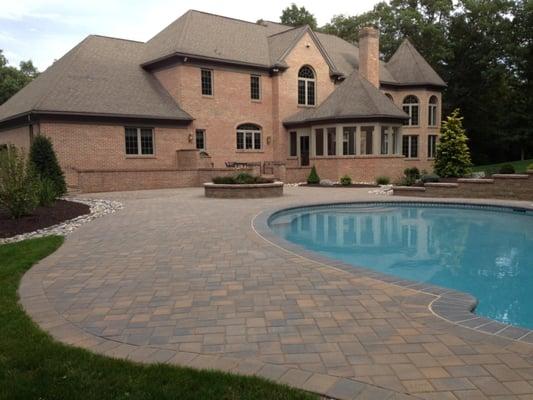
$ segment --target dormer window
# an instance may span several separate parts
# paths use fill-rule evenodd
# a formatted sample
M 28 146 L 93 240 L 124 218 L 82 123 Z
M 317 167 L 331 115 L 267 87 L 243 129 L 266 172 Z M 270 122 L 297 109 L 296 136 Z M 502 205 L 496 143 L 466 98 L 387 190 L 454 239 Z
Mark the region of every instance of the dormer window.
M 315 92 L 315 74 L 312 68 L 308 66 L 304 66 L 299 69 L 298 75 L 298 105 L 307 106 L 314 106 L 316 93 Z

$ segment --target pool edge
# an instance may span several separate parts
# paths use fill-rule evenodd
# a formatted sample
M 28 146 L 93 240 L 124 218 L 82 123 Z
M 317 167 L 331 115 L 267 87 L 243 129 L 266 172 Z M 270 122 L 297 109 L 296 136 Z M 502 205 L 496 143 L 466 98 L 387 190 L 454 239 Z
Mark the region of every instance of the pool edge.
M 376 204 L 399 203 L 423 204 L 488 207 L 502 208 L 514 210 L 520 209 L 533 212 L 533 205 L 518 205 L 511 203 L 488 201 L 460 199 L 430 199 L 397 198 L 393 199 L 383 199 L 344 201 L 319 202 L 280 207 L 264 210 L 253 217 L 251 221 L 251 228 L 262 239 L 281 249 L 322 265 L 346 272 L 355 275 L 359 275 L 435 297 L 427 306 L 430 312 L 437 317 L 454 325 L 481 333 L 527 344 L 533 344 L 533 329 L 523 328 L 501 322 L 475 314 L 475 309 L 478 303 L 475 297 L 467 293 L 421 282 L 407 280 L 374 271 L 363 267 L 355 266 L 321 255 L 290 242 L 274 234 L 268 223 L 273 216 L 281 212 L 302 208 L 331 205 L 335 206 L 353 204 Z

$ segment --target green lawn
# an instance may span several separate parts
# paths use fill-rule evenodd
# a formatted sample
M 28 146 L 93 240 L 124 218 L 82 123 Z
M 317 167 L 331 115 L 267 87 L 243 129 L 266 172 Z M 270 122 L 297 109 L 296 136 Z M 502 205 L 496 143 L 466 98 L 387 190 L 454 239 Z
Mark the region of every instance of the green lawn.
M 525 172 L 529 164 L 533 164 L 533 159 L 528 159 L 530 160 L 519 161 L 507 162 L 495 164 L 476 166 L 471 169 L 475 172 L 483 171 L 493 173 L 497 173 L 502 165 L 507 164 L 511 164 L 514 166 L 516 173 L 521 173 Z
M 0 246 L 0 399 L 114 399 L 233 399 L 317 399 L 316 396 L 258 378 L 233 375 L 224 373 L 200 371 L 166 365 L 143 365 L 104 357 L 79 349 L 60 344 L 38 328 L 18 305 L 16 291 L 23 273 L 39 260 L 53 252 L 64 242 L 62 237 L 52 236 Z

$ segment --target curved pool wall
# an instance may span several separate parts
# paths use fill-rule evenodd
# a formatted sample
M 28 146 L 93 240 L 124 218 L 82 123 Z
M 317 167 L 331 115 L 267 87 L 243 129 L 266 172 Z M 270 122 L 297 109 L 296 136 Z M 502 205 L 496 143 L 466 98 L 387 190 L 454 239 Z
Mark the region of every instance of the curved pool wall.
M 456 314 L 455 321 L 478 319 L 463 324 L 474 328 L 476 324 L 493 334 L 507 325 L 491 324 L 491 320 L 526 328 L 533 328 L 533 301 L 529 293 L 533 287 L 533 211 L 524 208 L 467 204 L 419 202 L 379 202 L 304 206 L 275 212 L 264 221 L 281 241 L 282 245 L 288 242 L 305 252 L 336 263 L 362 268 L 392 277 L 389 281 L 407 280 L 406 285 L 412 287 L 416 281 L 421 287 L 434 285 L 474 296 L 479 302 L 475 313 L 490 319 L 468 317 L 465 312 L 457 312 L 459 301 L 462 307 L 472 309 L 475 305 L 474 299 L 467 295 L 454 294 L 455 299 L 432 306 L 441 314 Z M 516 337 L 523 333 L 517 328 Z

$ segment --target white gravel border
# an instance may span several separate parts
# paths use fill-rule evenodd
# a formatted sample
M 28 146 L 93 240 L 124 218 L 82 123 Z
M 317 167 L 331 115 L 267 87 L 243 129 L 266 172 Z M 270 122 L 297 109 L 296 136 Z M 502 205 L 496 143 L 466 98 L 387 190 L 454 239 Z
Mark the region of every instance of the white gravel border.
M 51 235 L 57 235 L 66 236 L 82 225 L 102 216 L 114 213 L 123 208 L 123 204 L 119 202 L 115 201 L 95 199 L 87 199 L 68 197 L 63 197 L 62 200 L 64 200 L 81 203 L 90 206 L 90 213 L 82 215 L 55 225 L 51 226 L 31 232 L 21 234 L 7 238 L 0 238 L 0 244 L 19 242 L 23 240 Z

